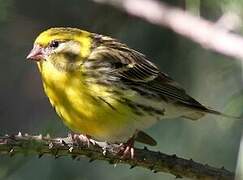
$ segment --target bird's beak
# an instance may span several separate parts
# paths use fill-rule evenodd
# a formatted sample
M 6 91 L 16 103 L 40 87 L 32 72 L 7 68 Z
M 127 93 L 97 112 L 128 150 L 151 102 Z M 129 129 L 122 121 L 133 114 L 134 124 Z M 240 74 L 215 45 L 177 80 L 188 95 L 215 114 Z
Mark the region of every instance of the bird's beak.
M 33 49 L 32 49 L 26 58 L 34 61 L 39 61 L 44 58 L 44 48 L 38 45 L 34 45 Z

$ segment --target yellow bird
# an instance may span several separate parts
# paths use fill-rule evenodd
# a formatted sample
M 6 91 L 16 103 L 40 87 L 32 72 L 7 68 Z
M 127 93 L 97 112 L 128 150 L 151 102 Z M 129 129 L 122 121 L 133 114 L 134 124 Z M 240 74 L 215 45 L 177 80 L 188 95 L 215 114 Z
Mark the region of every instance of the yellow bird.
M 105 141 L 113 143 L 123 143 L 132 146 L 134 140 L 151 145 L 157 144 L 153 139 L 142 131 L 163 119 L 181 117 L 193 120 L 196 120 L 208 113 L 223 115 L 222 113 L 207 108 L 188 95 L 177 83 L 165 74 L 159 71 L 159 69 L 142 54 L 130 48 L 126 45 L 113 38 L 89 32 L 74 28 L 51 28 L 41 33 L 35 41 L 32 49 L 27 58 L 37 62 L 43 83 L 44 90 L 56 112 L 67 126 L 75 133 L 80 133 L 101 141 Z

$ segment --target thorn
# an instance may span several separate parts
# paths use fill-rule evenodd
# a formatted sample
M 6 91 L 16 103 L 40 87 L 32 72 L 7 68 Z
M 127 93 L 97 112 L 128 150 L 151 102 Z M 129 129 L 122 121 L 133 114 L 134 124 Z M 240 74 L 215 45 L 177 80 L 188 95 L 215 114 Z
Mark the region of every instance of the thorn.
M 71 147 L 69 149 L 70 154 L 72 151 L 73 153 L 73 149 L 75 148 Z
M 22 133 L 20 132 L 19 131 L 17 137 L 22 137 Z
M 146 155 L 141 155 L 141 159 L 146 160 Z
M 93 154 L 93 152 L 92 154 L 91 152 L 86 155 L 91 158 L 92 158 Z
M 174 154 L 170 156 L 173 158 L 177 158 L 176 154 Z
M 136 167 L 135 163 L 134 165 L 132 165 L 131 164 L 130 169 L 134 169 L 132 168 Z
M 43 138 L 42 134 L 39 134 L 37 137 L 38 140 L 42 140 Z
M 177 174 L 175 178 L 178 179 L 182 178 L 182 176 L 178 175 Z
M 153 173 L 158 173 L 158 171 L 156 170 L 154 170 Z
M 68 133 L 68 137 L 71 138 L 72 138 L 72 134 L 70 133 Z
M 54 145 L 51 141 L 49 144 L 49 149 L 51 149 L 55 146 Z
M 11 138 L 9 139 L 15 140 L 15 135 L 11 135 L 7 137 Z
M 77 157 L 77 155 L 73 155 L 71 156 L 72 160 L 75 160 Z
M 115 164 L 115 161 L 114 160 L 110 160 L 109 163 L 110 164 Z
M 55 159 L 59 158 L 61 156 L 58 155 L 58 151 L 60 150 L 56 149 L 55 154 L 54 152 Z
M 154 169 L 154 165 L 153 165 L 148 168 L 152 171 Z
M 61 140 L 61 142 L 64 146 L 68 146 L 68 144 L 63 140 Z
M 91 158 L 89 161 L 90 164 L 92 162 L 96 160 Z
M 15 156 L 14 155 L 14 148 L 11 148 L 9 151 L 10 158 L 11 157 Z
M 48 135 L 47 133 L 46 138 L 49 139 L 51 138 L 49 133 Z
M 173 166 L 174 165 L 168 165 L 168 169 L 171 170 L 172 170 Z
M 102 153 L 105 157 L 107 151 L 105 146 L 104 148 L 101 149 L 103 149 Z
M 43 158 L 44 153 L 40 153 L 38 156 L 39 160 L 42 156 Z

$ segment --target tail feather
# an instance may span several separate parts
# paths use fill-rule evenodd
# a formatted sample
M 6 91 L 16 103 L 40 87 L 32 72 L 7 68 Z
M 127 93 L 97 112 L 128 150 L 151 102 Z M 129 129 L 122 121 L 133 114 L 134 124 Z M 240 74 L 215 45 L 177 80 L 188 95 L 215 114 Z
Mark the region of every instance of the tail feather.
M 243 119 L 243 117 L 239 117 L 226 114 L 220 112 L 212 109 L 210 108 L 206 108 L 208 109 L 204 110 L 204 112 L 216 115 L 228 118 L 233 119 L 237 119 L 238 120 Z
M 197 120 L 201 118 L 207 114 L 205 113 L 207 113 L 219 116 L 225 117 L 231 119 L 239 120 L 243 119 L 243 117 L 239 117 L 226 114 L 220 112 L 212 109 L 210 108 L 206 108 L 206 106 L 203 110 L 201 109 L 200 111 L 196 111 L 192 112 L 189 114 L 182 116 L 183 117 L 187 119 L 193 120 Z

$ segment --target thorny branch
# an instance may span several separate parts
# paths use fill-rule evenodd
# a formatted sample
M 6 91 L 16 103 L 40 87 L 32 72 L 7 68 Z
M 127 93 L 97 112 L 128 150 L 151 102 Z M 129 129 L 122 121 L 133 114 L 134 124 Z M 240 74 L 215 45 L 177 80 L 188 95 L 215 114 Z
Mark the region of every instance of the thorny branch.
M 69 136 L 65 138 L 51 138 L 48 136 L 43 137 L 42 135 L 36 136 L 26 135 L 28 134 L 22 135 L 20 132 L 18 135 L 12 136 L 7 135 L 3 136 L 0 136 L 0 154 L 6 154 L 12 156 L 19 154 L 27 154 L 38 155 L 39 158 L 45 155 L 50 155 L 56 158 L 64 156 L 72 157 L 74 159 L 79 159 L 83 156 L 89 157 L 91 162 L 95 160 L 103 160 L 107 161 L 111 164 L 123 163 L 130 165 L 131 169 L 137 166 L 146 168 L 154 172 L 165 172 L 170 173 L 174 175 L 178 178 L 185 177 L 195 179 L 202 179 L 213 180 L 217 179 L 224 180 L 233 179 L 235 174 L 223 168 L 215 168 L 208 165 L 203 165 L 192 160 L 188 160 L 180 158 L 175 155 L 167 155 L 163 153 L 159 152 L 155 152 L 151 151 L 146 148 L 142 149 L 135 149 L 135 154 L 133 159 L 127 157 L 127 158 L 122 157 L 118 152 L 120 151 L 120 146 L 116 144 L 109 144 L 102 142 L 94 141 L 95 143 L 87 144 L 87 141 L 80 140 L 79 143 Z
M 243 39 L 241 35 L 234 34 L 223 28 L 216 23 L 213 23 L 204 19 L 200 17 L 194 16 L 178 8 L 172 7 L 168 5 L 157 0 L 92 0 L 99 3 L 108 4 L 118 8 L 132 16 L 138 17 L 148 22 L 159 26 L 163 26 L 169 28 L 175 32 L 185 37 L 186 37 L 199 44 L 203 47 L 214 51 L 218 53 L 238 59 L 243 59 L 243 53 L 242 49 L 243 45 Z
M 204 165 L 193 161 L 180 158 L 175 155 L 169 155 L 159 152 L 155 152 L 151 151 L 146 148 L 142 149 L 135 149 L 135 155 L 133 159 L 129 158 L 122 158 L 119 154 L 119 145 L 112 144 L 107 144 L 103 142 L 99 142 L 95 141 L 95 145 L 91 144 L 88 145 L 87 142 L 74 142 L 71 137 L 63 138 L 51 138 L 48 136 L 44 137 L 41 135 L 37 136 L 23 135 L 20 133 L 15 136 L 0 136 L 0 154 L 7 154 L 11 156 L 18 154 L 36 154 L 40 158 L 44 155 L 50 155 L 56 158 L 64 156 L 68 156 L 77 161 L 82 156 L 90 157 L 90 162 L 97 160 L 104 160 L 112 164 L 122 163 L 130 165 L 131 169 L 137 166 L 146 168 L 154 172 L 165 172 L 173 174 L 178 178 L 185 177 L 195 179 L 218 179 L 222 180 L 227 179 L 234 179 L 234 173 L 233 173 L 223 168 L 215 168 L 208 165 Z M 205 48 L 210 49 L 221 54 L 235 58 L 243 59 L 243 53 L 242 49 L 243 45 L 243 39 L 241 36 L 231 33 L 214 23 L 192 15 L 182 10 L 170 6 L 156 0 L 92 0 L 101 3 L 105 3 L 116 7 L 131 15 L 138 17 L 150 23 L 170 28 L 175 32 L 186 37 L 199 44 Z

